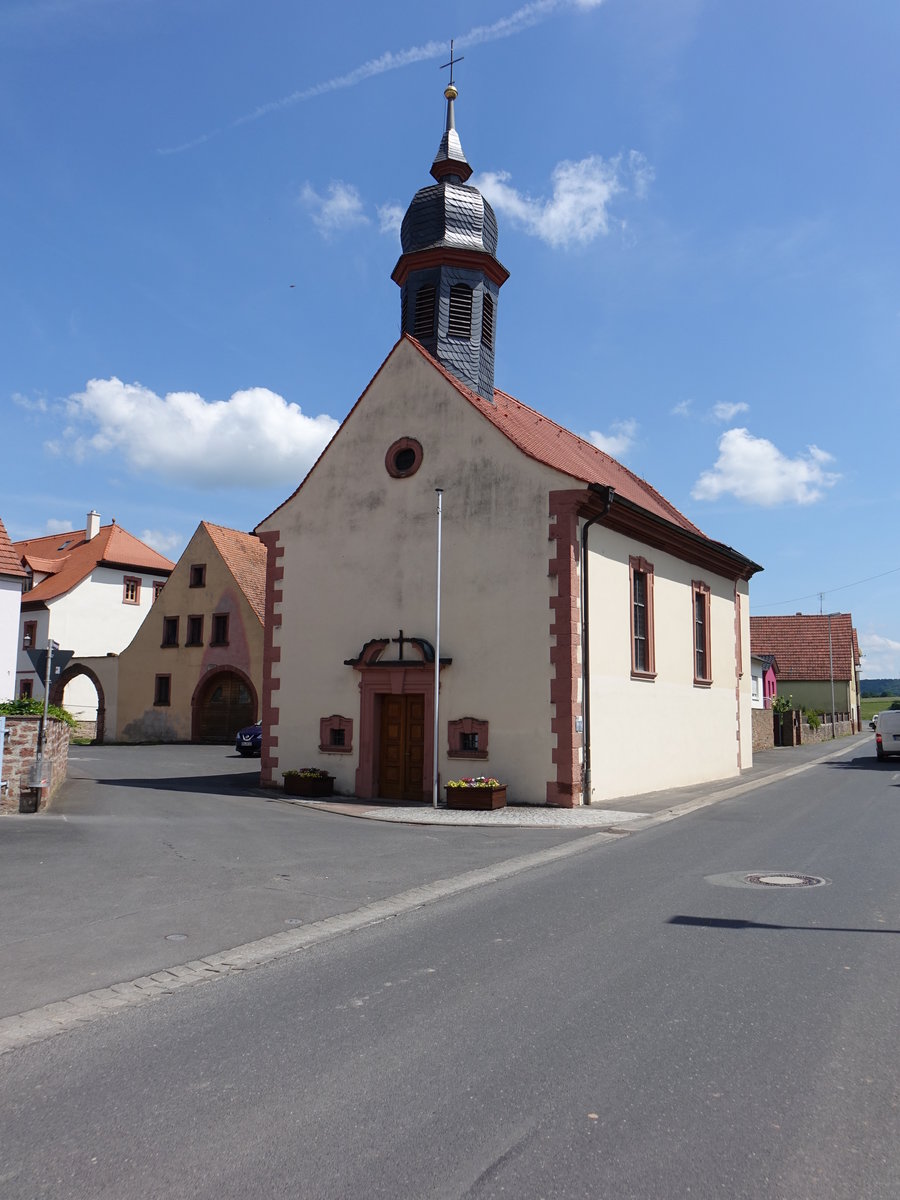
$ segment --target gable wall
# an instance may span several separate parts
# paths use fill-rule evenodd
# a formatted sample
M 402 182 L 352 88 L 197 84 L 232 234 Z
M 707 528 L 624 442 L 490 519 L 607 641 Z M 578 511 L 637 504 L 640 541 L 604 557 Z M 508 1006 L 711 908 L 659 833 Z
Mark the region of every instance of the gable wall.
M 369 639 L 407 635 L 435 641 L 436 486 L 443 486 L 443 556 L 441 656 L 454 659 L 441 675 L 439 771 L 443 780 L 470 774 L 495 774 L 510 785 L 510 798 L 543 803 L 547 781 L 555 777 L 550 729 L 550 581 L 548 577 L 548 492 L 570 480 L 522 455 L 407 343 L 401 343 L 298 493 L 258 530 L 280 532 L 283 601 L 275 607 L 283 623 L 273 631 L 277 687 L 271 699 L 280 716 L 272 731 L 277 740 L 275 784 L 285 768 L 319 765 L 335 774 L 338 791 L 354 792 L 359 747 L 360 675 L 343 660 L 356 657 Z M 489 761 L 447 759 L 447 721 L 467 716 L 490 721 Z M 406 479 L 391 479 L 383 464 L 388 447 L 401 436 L 418 439 L 425 451 L 419 472 Z M 335 713 L 355 721 L 353 755 L 319 753 L 319 719 Z
M 261 702 L 263 630 L 260 622 L 205 529 L 201 525 L 194 534 L 155 605 L 129 645 L 119 657 L 118 694 L 115 728 L 108 727 L 108 737 L 122 741 L 189 741 L 192 734 L 192 696 L 202 676 L 217 668 L 236 668 L 250 678 Z M 210 646 L 213 613 L 229 613 L 229 645 Z M 191 647 L 185 645 L 188 615 L 203 615 L 203 646 Z M 154 706 L 156 674 L 171 675 L 171 704 L 165 707 Z M 178 647 L 162 647 L 164 617 L 179 617 Z M 206 582 L 203 588 L 190 588 L 190 565 L 206 564 Z

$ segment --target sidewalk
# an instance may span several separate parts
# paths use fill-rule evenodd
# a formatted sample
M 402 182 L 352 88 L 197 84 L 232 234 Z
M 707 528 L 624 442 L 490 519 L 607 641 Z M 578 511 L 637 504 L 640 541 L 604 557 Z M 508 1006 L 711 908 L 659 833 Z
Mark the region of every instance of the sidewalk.
M 753 765 L 735 777 L 682 788 L 664 790 L 615 800 L 608 807 L 595 805 L 564 809 L 546 806 L 510 804 L 505 808 L 487 812 L 458 811 L 423 803 L 403 803 L 341 797 L 325 800 L 307 800 L 290 797 L 278 797 L 284 802 L 340 815 L 389 822 L 466 826 L 606 829 L 624 833 L 677 817 L 685 813 L 805 771 L 823 762 L 855 753 L 874 755 L 874 737 L 868 731 L 819 744 L 771 749 L 755 754 Z

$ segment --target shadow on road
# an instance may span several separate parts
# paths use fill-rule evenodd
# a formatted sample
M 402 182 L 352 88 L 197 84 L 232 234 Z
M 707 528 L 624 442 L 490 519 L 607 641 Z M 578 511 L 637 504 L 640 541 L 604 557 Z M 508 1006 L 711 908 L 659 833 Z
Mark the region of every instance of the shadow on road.
M 765 923 L 741 919 L 720 918 L 683 915 L 677 915 L 670 918 L 667 923 L 677 925 L 708 928 L 741 930 L 752 929 L 816 932 L 850 932 L 900 934 L 900 930 L 894 929 L 843 927 L 834 927 Z
M 882 761 L 870 754 L 863 757 L 826 761 L 824 765 L 831 769 L 847 770 L 848 769 L 878 771 L 883 771 L 890 768 L 891 760 Z M 900 759 L 893 760 L 895 769 L 900 769 Z
M 260 776 L 258 771 L 245 771 L 235 773 L 172 777 L 101 778 L 95 781 L 98 786 L 107 786 L 129 788 L 139 788 L 175 792 L 213 794 L 220 793 L 245 793 L 259 786 Z

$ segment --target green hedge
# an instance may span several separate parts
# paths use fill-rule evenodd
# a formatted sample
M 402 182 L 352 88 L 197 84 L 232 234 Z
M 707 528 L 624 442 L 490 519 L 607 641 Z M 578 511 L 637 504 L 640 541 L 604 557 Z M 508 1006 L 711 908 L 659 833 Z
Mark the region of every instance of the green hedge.
M 36 698 L 19 698 L 21 699 L 0 702 L 0 715 L 27 716 L 42 716 L 44 709 L 43 700 Z M 48 715 L 62 720 L 71 727 L 75 727 L 77 722 L 74 716 L 62 707 L 50 704 L 48 710 Z

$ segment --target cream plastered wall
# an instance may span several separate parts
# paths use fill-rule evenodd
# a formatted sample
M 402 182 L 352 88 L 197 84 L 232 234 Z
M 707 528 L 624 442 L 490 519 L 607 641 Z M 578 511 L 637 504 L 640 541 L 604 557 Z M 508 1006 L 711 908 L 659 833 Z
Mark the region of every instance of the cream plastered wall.
M 260 708 L 262 699 L 263 626 L 242 593 L 206 530 L 200 525 L 184 551 L 157 602 L 129 646 L 119 655 L 118 698 L 115 726 L 107 718 L 107 739 L 131 742 L 150 740 L 189 741 L 192 735 L 192 697 L 200 679 L 216 669 L 237 668 L 251 678 Z M 229 613 L 229 646 L 209 646 L 214 613 Z M 203 646 L 185 646 L 188 615 L 203 615 Z M 171 705 L 154 705 L 156 674 L 171 675 Z M 179 617 L 178 647 L 162 648 L 164 617 Z M 206 564 L 205 587 L 190 588 L 190 565 Z
M 0 700 L 10 700 L 16 697 L 16 673 L 18 650 L 21 644 L 20 609 L 22 590 L 22 578 L 12 577 L 0 577 Z
M 738 711 L 741 707 L 743 765 L 751 764 L 749 624 L 746 584 L 741 583 L 744 668 L 739 701 L 736 694 L 736 647 L 734 583 L 653 548 L 636 551 L 632 541 L 597 524 L 589 531 L 592 803 L 738 775 Z M 620 632 L 630 630 L 629 556 L 639 552 L 653 565 L 656 678 L 652 681 L 631 679 L 631 640 Z M 701 580 L 710 587 L 710 642 L 712 686 L 697 687 L 693 681 L 693 580 Z
M 46 648 L 48 636 L 56 641 L 62 650 L 73 650 L 77 656 L 96 656 L 119 652 L 127 646 L 152 606 L 154 581 L 163 577 L 150 573 L 99 566 L 91 575 L 62 596 L 48 602 L 48 613 L 22 611 L 21 625 L 30 620 L 38 620 L 38 649 Z M 96 716 L 97 704 L 96 690 L 90 680 L 81 675 L 66 687 L 64 705 L 76 718 L 90 720 Z M 141 579 L 138 605 L 123 603 L 125 576 Z M 34 672 L 30 661 L 24 651 L 19 650 L 19 673 Z M 35 678 L 33 695 L 43 697 L 43 681 Z
M 279 713 L 276 775 L 287 769 L 317 764 L 335 774 L 337 790 L 353 794 L 360 742 L 360 674 L 343 662 L 358 655 L 368 640 L 403 635 L 435 641 L 437 486 L 443 487 L 443 519 L 441 656 L 454 660 L 441 674 L 439 768 L 442 781 L 470 774 L 493 774 L 508 784 L 510 800 L 543 804 L 548 780 L 556 778 L 550 722 L 550 609 L 548 492 L 575 485 L 571 479 L 525 457 L 408 344 L 401 342 L 296 496 L 259 527 L 259 532 L 278 529 L 284 550 L 282 626 L 273 633 L 281 658 L 272 668 L 279 685 L 271 700 Z M 489 759 L 477 761 L 447 758 L 447 721 L 469 716 L 489 722 Z M 384 460 L 390 444 L 405 436 L 420 441 L 424 454 L 419 471 L 407 479 L 390 478 Z M 319 719 L 334 714 L 355 720 L 352 755 L 319 752 Z

